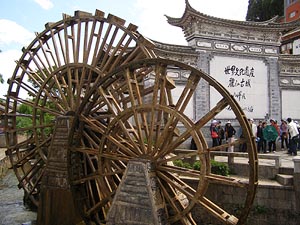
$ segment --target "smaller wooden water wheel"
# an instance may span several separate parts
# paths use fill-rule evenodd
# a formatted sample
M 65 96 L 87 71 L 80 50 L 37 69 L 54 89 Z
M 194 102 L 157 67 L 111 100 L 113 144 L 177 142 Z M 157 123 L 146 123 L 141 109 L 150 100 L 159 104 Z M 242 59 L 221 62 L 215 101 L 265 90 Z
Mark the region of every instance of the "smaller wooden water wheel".
M 235 100 L 224 87 L 211 77 L 203 72 L 185 64 L 165 59 L 147 59 L 130 63 L 121 67 L 101 78 L 85 98 L 77 114 L 72 141 L 73 145 L 70 157 L 70 178 L 76 204 L 86 221 L 101 224 L 105 222 L 115 194 L 121 182 L 129 160 L 146 160 L 150 163 L 157 180 L 167 218 L 169 224 L 196 224 L 191 213 L 195 206 L 199 207 L 225 224 L 244 224 L 254 199 L 257 183 L 257 155 L 255 149 L 255 142 L 245 115 Z M 225 150 L 228 144 L 212 148 L 208 146 L 209 140 L 204 134 L 211 120 L 228 108 L 232 110 L 237 125 L 241 127 L 244 135 L 243 139 L 237 139 L 232 145 L 246 144 L 249 158 L 249 173 L 246 181 L 213 174 L 211 170 L 210 154 L 211 150 Z M 244 192 L 244 199 L 241 203 L 241 211 L 237 214 L 209 198 L 206 193 L 212 184 L 232 186 L 237 187 Z M 210 88 L 219 93 L 220 99 L 206 111 L 200 119 L 193 121 L 186 114 L 186 110 L 196 93 L 198 86 L 201 82 L 208 84 Z M 175 160 L 185 160 L 191 157 L 197 157 L 201 165 L 200 170 L 183 168 L 174 165 Z M 176 149 L 191 139 L 192 137 L 198 149 L 192 152 L 177 154 Z M 176 79 L 172 82 L 171 75 L 180 70 L 185 82 L 180 81 L 181 88 L 176 88 Z M 196 183 L 195 187 L 190 184 L 192 180 Z
M 155 55 L 152 49 L 154 45 L 137 32 L 137 26 L 130 24 L 125 27 L 125 20 L 110 14 L 105 18 L 103 12 L 96 10 L 95 15 L 77 10 L 74 16 L 64 14 L 62 20 L 54 23 L 47 23 L 43 32 L 37 33 L 35 38 L 28 47 L 22 49 L 23 53 L 9 82 L 6 103 L 6 139 L 8 148 L 6 152 L 10 159 L 11 164 L 19 182 L 19 188 L 23 188 L 33 203 L 37 206 L 39 202 L 40 185 L 48 158 L 49 148 L 52 140 L 56 117 L 65 115 L 69 112 L 75 112 L 80 105 L 85 95 L 97 80 L 116 67 L 134 60 L 147 57 L 154 57 Z

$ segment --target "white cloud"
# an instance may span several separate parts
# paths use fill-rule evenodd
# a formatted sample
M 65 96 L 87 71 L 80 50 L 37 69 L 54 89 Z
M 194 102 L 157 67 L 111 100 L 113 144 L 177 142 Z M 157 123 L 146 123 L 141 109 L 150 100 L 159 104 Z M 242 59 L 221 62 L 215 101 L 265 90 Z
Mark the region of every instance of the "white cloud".
M 34 0 L 36 3 L 40 5 L 43 9 L 48 10 L 52 8 L 53 8 L 54 5 L 53 4 L 51 1 L 52 0 Z
M 138 14 L 137 24 L 139 27 L 139 31 L 144 35 L 154 40 L 166 43 L 177 44 L 186 44 L 183 33 L 180 28 L 171 26 L 167 23 L 167 19 L 164 15 L 176 17 L 180 17 L 183 13 L 184 9 L 184 0 L 154 0 L 150 1 L 144 0 L 136 0 L 136 12 L 140 12 Z
M 16 22 L 4 19 L 0 19 L 0 48 L 2 48 L 11 44 L 29 45 L 29 41 L 30 41 L 34 39 L 34 34 L 30 32 L 23 27 L 17 24 Z
M 135 7 L 135 12 L 137 12 L 137 24 L 141 33 L 149 38 L 165 43 L 186 45 L 186 43 L 183 32 L 180 28 L 169 25 L 167 19 L 164 15 L 167 15 L 171 17 L 179 18 L 183 15 L 185 8 L 185 0 L 154 0 L 150 1 L 146 0 L 136 0 Z M 247 8 L 248 4 L 248 0 L 229 0 L 225 1 L 215 0 L 189 0 L 190 5 L 196 10 L 202 13 L 208 14 L 208 15 L 225 19 L 242 20 L 246 17 Z
M 7 92 L 8 88 L 7 80 L 12 77 L 14 71 L 16 67 L 16 65 L 15 61 L 20 59 L 18 58 L 20 58 L 22 54 L 21 50 L 7 50 L 9 51 L 4 51 L 0 53 L 0 74 L 2 74 L 5 82 L 2 84 L 0 84 L 0 98 L 3 98 L 3 94 L 4 96 Z

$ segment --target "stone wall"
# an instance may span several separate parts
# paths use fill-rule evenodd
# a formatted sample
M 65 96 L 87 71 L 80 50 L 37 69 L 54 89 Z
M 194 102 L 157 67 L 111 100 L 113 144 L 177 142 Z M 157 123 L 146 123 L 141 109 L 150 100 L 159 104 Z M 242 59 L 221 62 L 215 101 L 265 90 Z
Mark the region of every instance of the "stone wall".
M 4 176 L 8 170 L 8 169 L 10 166 L 10 162 L 8 157 L 4 157 L 3 159 L 0 159 L 0 178 Z
M 246 225 L 283 225 L 281 224 L 295 225 L 299 224 L 300 215 L 296 208 L 296 201 L 294 187 L 275 186 L 269 185 L 259 185 L 253 207 L 249 215 Z M 206 194 L 207 197 L 211 200 L 227 210 L 234 215 L 238 215 L 244 203 L 246 194 L 244 189 L 223 185 L 210 185 L 210 187 Z M 208 213 L 199 207 L 193 208 L 193 217 L 197 222 L 199 224 L 207 225 L 211 224 L 218 225 L 223 225 Z

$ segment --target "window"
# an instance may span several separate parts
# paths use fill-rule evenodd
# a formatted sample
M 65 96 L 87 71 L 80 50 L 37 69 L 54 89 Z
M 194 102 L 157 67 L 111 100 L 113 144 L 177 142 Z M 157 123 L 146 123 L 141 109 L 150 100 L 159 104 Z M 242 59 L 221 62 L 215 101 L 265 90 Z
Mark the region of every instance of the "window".
M 289 14 L 289 18 L 293 18 L 296 14 L 296 11 L 294 11 Z
M 297 1 L 298 0 L 287 0 L 287 4 L 289 5 Z

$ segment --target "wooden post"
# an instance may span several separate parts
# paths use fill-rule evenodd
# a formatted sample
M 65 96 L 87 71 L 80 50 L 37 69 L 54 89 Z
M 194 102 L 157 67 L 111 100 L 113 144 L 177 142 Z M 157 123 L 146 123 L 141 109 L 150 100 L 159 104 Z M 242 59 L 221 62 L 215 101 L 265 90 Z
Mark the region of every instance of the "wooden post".
M 68 150 L 68 140 L 70 125 L 72 122 L 73 117 L 67 116 L 61 116 L 56 118 L 56 124 L 51 143 L 46 167 L 42 180 L 39 205 L 38 209 L 37 222 L 38 225 L 71 225 L 79 224 L 82 220 L 75 209 L 71 192 L 68 176 L 67 156 Z

